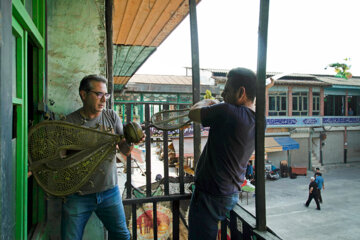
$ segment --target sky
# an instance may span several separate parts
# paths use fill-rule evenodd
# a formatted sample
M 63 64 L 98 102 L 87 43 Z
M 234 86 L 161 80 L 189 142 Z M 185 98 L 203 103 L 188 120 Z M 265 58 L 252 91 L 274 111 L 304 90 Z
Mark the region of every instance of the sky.
M 351 64 L 350 72 L 355 76 L 360 76 L 360 36 L 358 28 L 360 21 L 359 9 L 360 4 L 358 0 L 270 0 L 268 34 L 267 59 L 267 72 L 307 73 L 312 74 L 335 74 L 334 68 L 325 68 L 328 64 L 337 62 Z M 245 67 L 256 71 L 257 61 L 259 10 L 260 0 L 202 0 L 197 6 L 197 15 L 199 46 L 199 56 L 200 68 L 230 69 L 234 67 Z M 185 67 L 191 67 L 191 53 L 190 24 L 189 17 L 186 17 L 182 23 L 178 26 L 148 59 L 135 74 L 186 75 Z M 344 58 L 351 58 L 347 63 Z

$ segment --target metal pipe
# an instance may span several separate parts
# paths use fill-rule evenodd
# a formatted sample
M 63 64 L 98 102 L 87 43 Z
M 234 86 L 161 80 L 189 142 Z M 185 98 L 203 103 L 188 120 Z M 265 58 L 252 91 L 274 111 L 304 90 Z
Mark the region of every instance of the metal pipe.
M 113 71 L 113 47 L 112 38 L 113 34 L 112 17 L 113 4 L 113 0 L 106 0 L 105 3 L 105 12 L 106 32 L 106 37 L 107 65 L 107 69 L 108 88 L 108 92 L 111 93 L 111 97 L 109 100 L 109 109 L 113 109 L 114 105 L 114 92 Z
M 313 131 L 314 133 L 313 128 L 310 128 L 309 137 L 308 143 L 309 145 L 309 158 L 308 156 L 309 160 L 308 169 L 311 170 L 312 164 L 312 145 Z
M 199 58 L 198 35 L 197 25 L 196 8 L 196 0 L 189 0 L 190 23 L 191 37 L 192 62 L 192 76 L 193 98 L 193 102 L 194 104 L 200 101 L 200 77 Z M 201 150 L 201 139 L 200 124 L 195 123 L 193 124 L 194 128 L 194 167 L 196 167 L 197 162 L 200 156 Z
M 164 193 L 165 195 L 169 195 L 169 168 L 168 149 L 168 131 L 163 131 L 163 153 L 164 179 L 163 185 L 164 187 Z M 168 106 L 167 104 L 163 106 L 164 108 L 164 110 L 169 110 L 169 104 Z
M 146 104 L 145 107 L 145 124 L 146 130 L 145 128 L 146 139 L 146 143 L 145 141 L 146 147 L 146 197 L 151 197 L 151 152 L 151 137 L 149 125 L 150 125 L 150 113 L 149 104 Z
M 131 153 L 128 157 L 127 155 L 126 166 L 126 179 L 127 177 L 126 186 L 126 191 L 127 197 L 129 200 L 132 196 L 131 189 L 132 188 L 131 181 L 132 181 L 131 178 L 132 165 L 131 158 Z M 127 123 L 131 122 L 131 104 L 127 104 L 126 107 L 126 121 Z
M 266 231 L 266 215 L 265 192 L 265 179 L 264 172 L 265 166 L 264 159 L 264 155 L 265 119 L 265 101 L 266 103 L 265 94 L 266 68 L 267 44 L 268 18 L 269 12 L 269 0 L 261 0 L 260 3 L 259 29 L 258 42 L 257 74 L 256 101 L 256 129 L 255 144 L 256 172 L 256 227 L 258 231 Z

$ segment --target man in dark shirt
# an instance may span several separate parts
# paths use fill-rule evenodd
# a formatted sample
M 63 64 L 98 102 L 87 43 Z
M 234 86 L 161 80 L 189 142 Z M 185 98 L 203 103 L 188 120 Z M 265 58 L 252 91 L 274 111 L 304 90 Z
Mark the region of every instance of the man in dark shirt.
M 313 177 L 311 177 L 311 181 L 309 185 L 309 196 L 307 202 L 306 201 L 305 206 L 308 207 L 313 198 L 315 201 L 317 206 L 317 210 L 320 210 L 320 205 L 318 199 L 318 187 L 315 181 L 315 178 Z
M 247 165 L 255 146 L 255 112 L 256 75 L 250 70 L 243 68 L 235 68 L 228 73 L 227 80 L 222 96 L 224 99 L 224 103 L 219 103 L 214 100 L 206 99 L 195 104 L 191 109 L 188 116 L 192 120 L 210 128 L 209 136 L 196 168 L 195 179 L 195 190 L 192 196 L 189 213 L 189 240 L 216 239 L 218 231 L 218 221 L 224 220 L 226 215 L 235 205 L 238 201 L 238 195 L 245 177 Z

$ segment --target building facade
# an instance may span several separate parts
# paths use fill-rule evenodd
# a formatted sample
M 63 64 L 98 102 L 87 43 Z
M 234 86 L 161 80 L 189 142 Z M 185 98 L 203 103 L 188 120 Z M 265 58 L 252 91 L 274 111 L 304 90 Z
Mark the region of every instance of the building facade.
M 353 77 L 348 80 L 326 75 L 302 74 L 290 74 L 275 81 L 275 85 L 266 92 L 266 104 L 267 128 L 265 142 L 267 158 L 273 165 L 279 167 L 281 161 L 286 160 L 290 166 L 311 169 L 328 165 L 356 162 L 360 162 L 360 142 L 357 137 L 360 133 L 360 77 Z M 185 103 L 191 104 L 191 77 L 181 76 L 135 75 L 128 83 L 125 93 L 116 92 L 115 105 L 121 115 L 124 103 L 135 102 L 166 102 L 170 104 Z M 204 69 L 202 70 L 211 72 L 211 80 L 202 86 L 202 96 L 207 88 L 212 90 L 213 96 L 221 101 L 221 92 L 224 87 L 228 70 Z M 133 114 L 143 123 L 142 110 L 134 108 Z M 282 140 L 283 147 L 279 147 L 275 139 Z M 268 73 L 267 78 L 276 75 L 276 73 Z M 153 107 L 152 113 L 162 110 Z M 292 139 L 297 142 L 299 146 L 293 145 Z

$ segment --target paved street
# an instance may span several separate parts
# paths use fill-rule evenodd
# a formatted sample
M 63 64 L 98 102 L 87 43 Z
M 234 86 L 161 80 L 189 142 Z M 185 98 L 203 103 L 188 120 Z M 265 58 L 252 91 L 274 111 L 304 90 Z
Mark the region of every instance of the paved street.
M 308 185 L 313 172 L 308 172 L 308 176 L 299 176 L 295 179 L 285 178 L 275 181 L 266 181 L 266 187 L 267 225 L 281 237 L 284 239 L 317 239 L 315 240 L 325 239 L 329 240 L 334 239 L 351 240 L 360 239 L 360 163 L 339 167 L 326 169 L 323 175 L 325 182 L 325 190 L 321 191 L 324 203 L 321 206 L 321 211 L 316 210 L 316 205 L 313 199 L 308 209 L 304 205 L 308 196 Z M 255 197 L 249 197 L 249 204 L 246 206 L 246 200 L 241 203 L 251 213 L 255 214 Z

